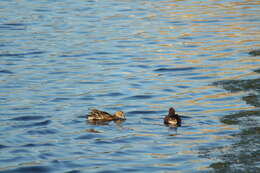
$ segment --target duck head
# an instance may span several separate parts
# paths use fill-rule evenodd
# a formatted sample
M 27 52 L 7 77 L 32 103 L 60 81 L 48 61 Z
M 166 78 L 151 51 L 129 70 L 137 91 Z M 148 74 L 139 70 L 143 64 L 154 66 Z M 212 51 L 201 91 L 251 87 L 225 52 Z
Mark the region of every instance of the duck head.
M 172 106 L 170 109 L 169 107 L 169 111 L 168 115 L 170 116 L 174 116 L 175 114 L 175 110 Z
M 124 120 L 125 119 L 124 112 L 120 111 L 117 111 L 114 115 L 116 118 Z

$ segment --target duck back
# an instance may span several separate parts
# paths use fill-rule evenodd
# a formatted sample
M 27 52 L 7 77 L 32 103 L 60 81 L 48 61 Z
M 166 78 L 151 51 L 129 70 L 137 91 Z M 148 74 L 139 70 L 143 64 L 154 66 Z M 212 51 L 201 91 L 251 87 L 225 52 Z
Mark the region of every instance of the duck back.
M 164 123 L 167 125 L 181 126 L 181 121 L 180 117 L 176 114 L 176 116 L 166 116 L 164 119 Z
M 87 118 L 89 119 L 87 120 L 112 120 L 112 115 L 109 114 L 109 113 L 95 109 L 92 109 L 90 113 L 89 113 Z

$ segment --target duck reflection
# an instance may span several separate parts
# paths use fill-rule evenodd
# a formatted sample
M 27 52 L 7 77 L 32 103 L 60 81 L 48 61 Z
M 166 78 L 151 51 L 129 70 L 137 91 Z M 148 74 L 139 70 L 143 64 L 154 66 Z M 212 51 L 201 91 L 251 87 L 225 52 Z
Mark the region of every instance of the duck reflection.
M 168 125 L 168 129 L 169 135 L 167 136 L 177 136 L 178 132 L 177 134 L 178 128 L 178 127 L 174 125 Z
M 96 125 L 110 125 L 108 124 L 112 121 L 108 121 L 96 120 L 87 120 L 85 121 L 89 124 Z M 117 126 L 121 126 L 121 124 L 126 120 L 113 120 L 113 121 Z

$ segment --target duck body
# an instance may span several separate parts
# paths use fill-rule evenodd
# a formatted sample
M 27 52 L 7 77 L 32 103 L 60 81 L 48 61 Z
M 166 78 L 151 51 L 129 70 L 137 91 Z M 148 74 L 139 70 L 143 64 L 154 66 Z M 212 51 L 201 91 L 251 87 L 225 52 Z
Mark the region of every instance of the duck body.
M 125 114 L 121 111 L 116 112 L 114 115 L 112 115 L 106 112 L 95 109 L 92 109 L 88 115 L 87 114 L 87 119 L 91 121 L 108 121 L 117 120 L 121 120 L 125 119 L 124 115 Z
M 169 111 L 168 115 L 164 117 L 164 124 L 168 125 L 177 126 L 181 126 L 181 119 L 179 115 L 175 113 L 175 112 L 174 108 L 170 108 Z

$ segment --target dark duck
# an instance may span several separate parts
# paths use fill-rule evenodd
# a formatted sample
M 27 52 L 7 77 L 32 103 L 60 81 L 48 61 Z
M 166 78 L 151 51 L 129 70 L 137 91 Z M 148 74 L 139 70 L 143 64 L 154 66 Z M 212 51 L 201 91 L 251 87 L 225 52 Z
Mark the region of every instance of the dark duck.
M 125 118 L 124 113 L 121 111 L 116 112 L 114 113 L 116 114 L 112 115 L 106 112 L 95 109 L 92 109 L 88 115 L 87 114 L 87 119 L 90 121 L 109 121 L 124 120 Z
M 169 107 L 169 112 L 167 116 L 164 117 L 164 124 L 174 126 L 181 126 L 181 119 L 179 115 L 175 113 L 175 109 L 171 107 L 170 109 Z

